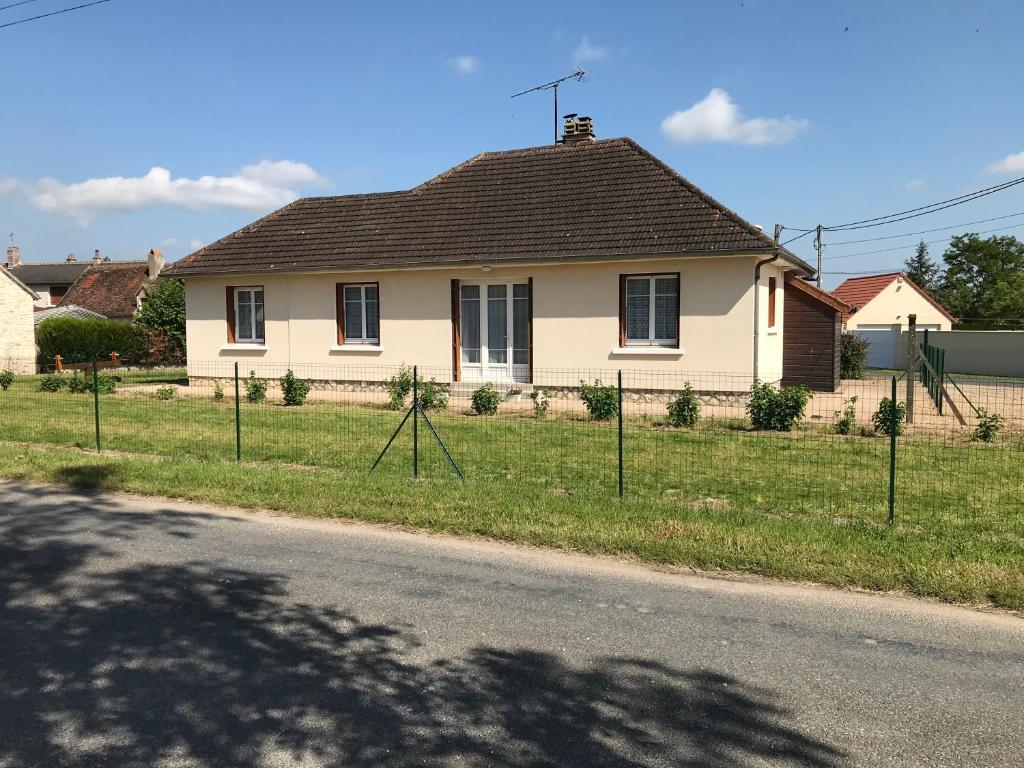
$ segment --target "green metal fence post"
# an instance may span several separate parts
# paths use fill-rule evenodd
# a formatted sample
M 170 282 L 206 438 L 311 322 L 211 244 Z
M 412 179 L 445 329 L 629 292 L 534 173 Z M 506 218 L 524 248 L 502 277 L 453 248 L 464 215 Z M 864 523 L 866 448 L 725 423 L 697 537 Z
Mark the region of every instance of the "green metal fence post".
M 96 449 L 98 453 L 102 451 L 101 442 L 100 409 L 98 374 L 98 365 L 95 358 L 92 365 L 93 371 L 94 408 L 95 416 L 95 435 Z
M 624 494 L 624 477 L 623 454 L 623 404 L 622 381 L 622 372 L 620 368 L 617 373 L 618 405 L 618 495 L 621 499 Z
M 236 457 L 236 462 L 241 462 L 241 433 L 240 410 L 240 395 L 239 372 L 239 367 L 238 362 L 234 362 L 235 407 Z
M 890 441 L 889 484 L 888 511 L 887 524 L 891 527 L 894 523 L 896 468 L 897 431 L 899 426 L 897 408 L 897 379 L 893 375 L 891 387 Z
M 412 406 L 413 414 L 413 472 L 414 478 L 418 478 L 418 418 L 419 410 L 418 387 L 418 366 L 413 366 L 413 402 Z

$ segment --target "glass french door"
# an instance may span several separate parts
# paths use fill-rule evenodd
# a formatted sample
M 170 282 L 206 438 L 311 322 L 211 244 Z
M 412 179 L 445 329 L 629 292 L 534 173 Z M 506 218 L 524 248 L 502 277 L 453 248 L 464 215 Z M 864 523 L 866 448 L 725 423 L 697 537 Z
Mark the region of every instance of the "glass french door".
M 529 382 L 529 288 L 527 283 L 503 282 L 480 282 L 460 284 L 460 310 L 461 366 L 467 380 Z

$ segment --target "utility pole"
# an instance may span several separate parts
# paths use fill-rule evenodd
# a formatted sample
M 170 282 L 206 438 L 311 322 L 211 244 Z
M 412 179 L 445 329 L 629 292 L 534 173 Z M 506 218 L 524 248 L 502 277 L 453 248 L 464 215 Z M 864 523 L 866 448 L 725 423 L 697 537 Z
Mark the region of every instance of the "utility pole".
M 780 224 L 775 224 L 774 227 L 773 241 L 776 248 L 779 246 L 780 243 L 781 233 L 784 227 Z
M 823 226 L 819 224 L 816 229 L 817 268 L 816 275 L 816 285 L 820 290 L 822 286 L 823 250 Z

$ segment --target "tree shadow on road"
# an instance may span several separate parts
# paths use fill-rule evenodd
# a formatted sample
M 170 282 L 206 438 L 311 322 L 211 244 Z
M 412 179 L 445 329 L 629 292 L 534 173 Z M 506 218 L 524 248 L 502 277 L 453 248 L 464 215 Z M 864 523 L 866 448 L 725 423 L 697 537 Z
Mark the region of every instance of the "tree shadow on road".
M 87 517 L 38 493 L 30 498 L 31 514 L 0 513 L 0 634 L 4 644 L 0 670 L 0 766 L 150 766 L 166 761 L 201 766 L 326 765 L 385 768 L 416 765 L 517 766 L 742 766 L 750 764 L 833 766 L 845 763 L 843 752 L 799 732 L 773 693 L 724 675 L 679 669 L 633 657 L 603 658 L 579 670 L 556 654 L 478 646 L 454 658 L 431 659 L 409 627 L 364 622 L 344 610 L 295 603 L 287 597 L 288 578 L 201 563 L 139 565 L 116 559 L 111 539 L 129 539 L 144 525 L 181 537 L 202 523 L 203 515 L 120 512 L 98 497 L 82 501 L 92 510 Z

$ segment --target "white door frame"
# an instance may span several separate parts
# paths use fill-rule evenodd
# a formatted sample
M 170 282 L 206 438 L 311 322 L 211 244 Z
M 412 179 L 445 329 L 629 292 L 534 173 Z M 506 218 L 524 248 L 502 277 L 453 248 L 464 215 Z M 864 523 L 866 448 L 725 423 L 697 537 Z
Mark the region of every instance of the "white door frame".
M 529 383 L 529 363 L 514 363 L 514 319 L 515 285 L 529 286 L 528 280 L 508 280 L 475 280 L 459 281 L 459 302 L 463 302 L 462 289 L 467 286 L 476 286 L 480 288 L 477 301 L 479 306 L 480 363 L 471 363 L 462 358 L 463 351 L 460 344 L 459 354 L 463 379 L 471 381 L 488 381 L 506 383 Z M 487 287 L 498 285 L 506 286 L 505 305 L 506 337 L 506 363 L 490 363 L 490 351 L 488 334 L 489 300 Z M 460 324 L 465 312 L 460 307 Z

